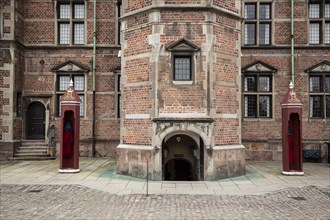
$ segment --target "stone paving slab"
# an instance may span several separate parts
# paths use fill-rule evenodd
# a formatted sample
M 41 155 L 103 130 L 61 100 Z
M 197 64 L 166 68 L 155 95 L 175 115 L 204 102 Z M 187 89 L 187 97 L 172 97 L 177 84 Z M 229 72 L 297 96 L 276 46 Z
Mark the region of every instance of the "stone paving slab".
M 296 187 L 313 186 L 325 187 L 330 186 L 330 165 L 318 163 L 304 163 L 305 176 L 285 176 L 281 174 L 282 162 L 267 161 L 263 162 L 257 161 L 246 161 L 246 175 L 217 181 L 199 181 L 194 182 L 184 181 L 148 181 L 148 190 L 149 194 L 190 194 L 195 195 L 197 191 L 198 194 L 229 195 L 259 195 L 263 193 L 272 192 L 294 186 Z M 70 184 L 76 184 L 116 194 L 129 194 L 134 193 L 141 194 L 145 194 L 146 190 L 146 180 L 142 179 L 124 176 L 116 174 L 116 161 L 109 158 L 80 158 L 80 173 L 69 174 L 58 173 L 59 160 L 42 161 L 0 162 L 0 178 L 1 184 L 27 184 L 31 183 L 40 185 L 57 184 L 63 185 Z

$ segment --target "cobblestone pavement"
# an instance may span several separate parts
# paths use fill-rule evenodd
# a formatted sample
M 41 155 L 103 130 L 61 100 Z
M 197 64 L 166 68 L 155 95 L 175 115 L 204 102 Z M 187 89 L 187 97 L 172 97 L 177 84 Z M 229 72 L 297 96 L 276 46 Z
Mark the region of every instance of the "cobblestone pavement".
M 319 187 L 311 186 L 300 188 L 291 188 L 262 195 L 245 195 L 243 196 L 231 195 L 148 195 L 150 196 L 133 194 L 127 195 L 116 195 L 78 185 L 10 185 L 5 184 L 1 186 L 0 220 L 13 219 L 72 219 L 330 219 L 330 187 Z

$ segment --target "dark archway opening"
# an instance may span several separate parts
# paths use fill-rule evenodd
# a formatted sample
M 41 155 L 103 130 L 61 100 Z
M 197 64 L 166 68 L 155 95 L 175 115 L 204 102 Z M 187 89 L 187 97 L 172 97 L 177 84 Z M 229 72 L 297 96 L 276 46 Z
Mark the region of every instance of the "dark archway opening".
M 163 180 L 172 181 L 196 181 L 203 180 L 204 158 L 204 146 L 203 142 L 200 137 L 193 138 L 187 135 L 183 134 L 179 134 L 171 137 L 163 142 L 162 149 L 163 178 Z
M 193 169 L 191 163 L 188 161 L 180 159 L 173 159 L 169 161 L 168 161 L 165 166 L 165 176 L 164 180 L 171 181 L 169 180 L 180 181 L 191 181 L 196 180 L 192 174 L 193 173 Z

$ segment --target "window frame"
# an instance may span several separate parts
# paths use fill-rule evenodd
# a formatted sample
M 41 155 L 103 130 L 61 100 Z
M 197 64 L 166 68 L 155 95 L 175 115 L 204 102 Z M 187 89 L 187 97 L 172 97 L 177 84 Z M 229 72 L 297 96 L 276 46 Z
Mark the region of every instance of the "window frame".
M 327 97 L 330 97 L 330 88 L 327 92 L 325 88 L 326 78 L 330 78 L 330 72 L 310 72 L 308 78 L 308 88 L 309 96 L 308 100 L 309 110 L 309 118 L 312 119 L 326 120 L 330 120 L 330 115 L 327 115 Z M 321 98 L 320 107 L 320 116 L 313 116 L 313 112 L 312 108 L 313 106 L 311 105 L 312 97 L 323 97 Z M 313 78 L 314 77 L 319 77 L 320 79 L 320 90 L 318 91 L 311 91 L 311 78 Z
M 81 98 L 82 95 L 83 99 L 81 100 L 82 104 L 80 106 L 80 112 L 79 114 L 81 118 L 84 118 L 86 114 L 85 109 L 86 101 L 85 103 L 86 97 L 86 90 L 87 92 L 86 83 L 86 77 L 84 73 L 82 72 L 60 72 L 56 74 L 56 84 L 55 89 L 56 87 L 55 98 L 55 116 L 57 117 L 61 117 L 60 98 L 64 95 L 67 90 L 68 89 L 62 90 L 60 90 L 60 78 L 63 77 L 69 77 L 69 82 L 72 78 L 73 82 L 75 81 L 75 77 L 83 77 L 83 82 L 84 90 L 75 90 L 79 97 Z
M 57 15 L 57 44 L 63 46 L 78 46 L 85 45 L 86 43 L 86 21 L 87 17 L 86 6 L 85 1 L 79 0 L 71 0 L 67 1 L 58 1 L 56 11 L 57 9 L 56 17 Z M 61 43 L 61 30 L 60 28 L 61 24 L 69 24 L 69 42 L 67 43 Z M 83 38 L 81 43 L 76 43 L 75 30 L 76 32 L 75 25 L 76 24 L 83 24 L 83 31 L 82 36 L 78 35 L 82 38 Z M 69 5 L 70 7 L 70 14 L 69 18 L 61 18 L 60 15 L 61 11 L 60 10 L 61 5 Z M 75 18 L 75 5 L 83 5 L 84 13 L 84 17 L 82 18 Z
M 326 18 L 326 12 L 325 14 L 326 6 L 326 5 L 330 5 L 330 0 L 315 0 L 313 1 L 309 0 L 308 3 L 308 20 L 309 18 L 308 27 L 308 44 L 311 45 L 330 45 L 330 39 L 329 42 L 326 42 L 326 24 L 330 22 L 330 16 Z M 319 41 L 320 42 L 316 43 L 311 42 L 312 38 L 311 37 L 311 24 L 315 24 L 318 23 L 319 25 L 318 31 L 319 33 Z M 319 5 L 319 13 L 318 17 L 310 17 L 311 7 L 312 4 Z M 330 35 L 330 33 L 327 34 Z
M 173 53 L 172 58 L 172 72 L 173 72 L 172 76 L 172 80 L 175 81 L 193 81 L 194 70 L 193 69 L 193 54 L 188 52 L 186 53 L 182 53 L 182 52 L 180 53 Z M 175 62 L 177 58 L 189 58 L 190 62 L 189 73 L 189 79 L 177 79 L 176 76 L 177 76 L 176 71 L 176 62 Z
M 269 2 L 256 1 L 252 2 L 245 2 L 243 9 L 244 18 L 243 23 L 242 30 L 245 34 L 242 34 L 243 39 L 242 42 L 243 46 L 264 46 L 262 47 L 274 45 L 273 44 L 273 39 L 272 35 L 273 31 L 273 6 L 272 2 Z M 260 29 L 261 24 L 269 24 L 269 34 L 267 35 L 269 38 L 269 43 L 261 43 L 261 39 L 260 34 L 261 34 Z M 250 43 L 246 40 L 249 35 L 247 35 L 246 30 L 246 24 L 254 24 L 255 28 L 254 33 L 254 43 Z M 253 18 L 248 18 L 245 14 L 245 6 L 247 6 L 248 5 L 255 5 L 255 17 Z M 261 12 L 260 7 L 262 5 L 269 5 L 269 18 L 261 18 L 260 14 Z M 265 38 L 266 40 L 266 35 Z
M 243 115 L 244 119 L 273 119 L 273 109 L 274 101 L 273 103 L 274 91 L 274 78 L 272 73 L 266 72 L 245 72 L 243 75 L 242 91 L 243 95 L 243 106 L 242 111 L 243 109 Z M 261 116 L 260 103 L 260 97 L 270 97 L 270 99 L 269 116 Z M 245 97 L 256 97 L 255 110 L 254 116 L 247 116 L 248 112 L 246 112 L 246 102 Z M 246 91 L 245 88 L 245 79 L 248 77 L 254 77 L 255 79 L 255 91 Z M 270 87 L 269 91 L 261 91 L 259 87 L 260 83 L 260 77 L 265 77 L 269 78 L 269 87 Z

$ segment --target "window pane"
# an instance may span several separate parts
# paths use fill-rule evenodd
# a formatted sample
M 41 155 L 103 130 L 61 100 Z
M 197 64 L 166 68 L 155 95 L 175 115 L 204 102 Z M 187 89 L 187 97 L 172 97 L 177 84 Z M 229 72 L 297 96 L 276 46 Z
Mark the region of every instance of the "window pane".
M 74 76 L 74 89 L 77 91 L 84 91 L 84 76 Z
M 75 25 L 74 23 L 74 44 L 84 44 L 84 24 L 80 23 L 76 23 Z
M 259 96 L 259 117 L 271 117 L 271 97 L 269 96 Z
M 59 33 L 59 39 L 60 37 L 59 42 L 61 44 L 70 44 L 70 25 L 67 23 L 60 23 L 59 30 L 60 28 Z
M 256 77 L 252 76 L 247 76 L 249 77 L 245 77 L 244 87 L 244 91 L 248 92 L 249 91 L 256 92 L 256 87 L 257 89 L 256 82 Z
M 177 80 L 191 80 L 191 58 L 189 57 L 175 57 L 174 60 L 174 79 Z
M 262 19 L 269 19 L 271 18 L 270 13 L 270 4 L 260 4 L 259 13 L 259 18 Z
M 256 100 L 257 96 L 245 96 L 244 99 L 244 105 L 245 113 L 245 117 L 256 117 L 256 104 L 257 104 Z
M 69 86 L 70 76 L 59 76 L 59 91 L 65 91 L 67 90 Z
M 330 96 L 326 96 L 326 118 L 330 118 Z
M 80 116 L 84 116 L 84 95 L 79 95 L 80 101 L 81 99 L 80 108 Z
M 322 117 L 322 96 L 311 96 L 310 99 L 310 117 L 318 117 L 318 118 Z
M 327 4 L 326 2 L 325 7 L 325 18 L 330 18 L 330 4 Z
M 317 76 L 318 77 L 310 77 L 310 92 L 320 92 L 321 90 L 321 77 Z
M 310 23 L 310 27 L 309 40 L 310 44 L 319 44 L 320 42 L 320 24 L 318 23 Z
M 270 24 L 261 23 L 259 27 L 259 44 L 263 44 L 266 45 L 270 44 Z
M 256 5 L 254 4 L 245 4 L 245 19 L 255 19 L 256 17 Z
M 309 7 L 309 18 L 319 18 L 320 16 L 320 4 L 310 4 Z
M 259 91 L 262 92 L 271 92 L 271 86 L 270 77 L 266 76 L 260 76 L 259 79 Z
M 330 23 L 325 23 L 324 38 L 324 43 L 326 44 L 330 44 Z
M 252 45 L 256 44 L 256 39 L 255 35 L 256 31 L 255 24 L 254 24 L 249 23 L 245 24 L 245 44 L 248 45 Z
M 60 4 L 60 9 L 59 18 L 62 19 L 70 19 L 70 5 L 68 4 Z
M 85 16 L 85 11 L 84 4 L 75 4 L 74 7 L 74 19 L 83 19 Z
M 325 81 L 324 86 L 325 86 L 324 91 L 326 92 L 330 92 L 330 77 L 328 76 L 329 77 L 325 77 Z

